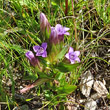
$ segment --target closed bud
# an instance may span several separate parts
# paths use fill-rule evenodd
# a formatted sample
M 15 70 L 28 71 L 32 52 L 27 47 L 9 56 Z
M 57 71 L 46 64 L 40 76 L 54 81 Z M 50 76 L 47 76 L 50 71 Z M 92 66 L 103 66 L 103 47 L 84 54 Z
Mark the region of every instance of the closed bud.
M 35 66 L 39 66 L 39 61 L 37 57 L 35 57 L 32 51 L 27 51 L 29 52 L 26 52 L 25 56 L 26 54 L 26 56 L 29 60 L 31 64 L 35 67 Z
M 57 44 L 59 41 L 57 32 L 55 28 L 53 27 L 51 27 L 51 30 L 50 39 L 49 39 L 51 44 Z
M 46 17 L 44 13 L 41 13 L 40 16 L 40 26 L 41 32 L 43 32 L 44 34 L 45 31 L 50 32 L 50 23 L 49 23 L 47 18 Z

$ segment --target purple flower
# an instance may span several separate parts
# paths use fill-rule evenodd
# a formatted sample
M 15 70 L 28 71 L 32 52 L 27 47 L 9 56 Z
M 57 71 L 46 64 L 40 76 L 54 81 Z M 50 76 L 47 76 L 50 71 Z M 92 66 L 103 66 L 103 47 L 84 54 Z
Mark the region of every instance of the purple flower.
M 71 48 L 70 46 L 69 51 L 65 56 L 66 58 L 70 60 L 71 64 L 74 64 L 76 60 L 77 61 L 80 62 L 80 60 L 78 56 L 80 55 L 80 51 L 74 51 L 72 47 Z
M 51 27 L 51 29 L 50 40 L 49 38 L 50 42 L 55 44 L 59 43 L 58 34 L 56 29 L 54 28 L 56 27 Z
M 29 60 L 32 65 L 35 66 L 39 64 L 39 60 L 35 57 L 32 51 L 29 51 L 25 53 L 26 56 Z
M 47 47 L 47 43 L 42 43 L 41 47 L 40 45 L 39 47 L 38 45 L 33 47 L 33 49 L 36 53 L 36 57 L 37 56 L 47 57 L 47 53 L 46 49 Z
M 47 28 L 47 32 L 51 31 L 50 30 L 50 25 L 47 18 L 46 17 L 44 13 L 41 13 L 40 16 L 40 28 L 42 32 L 45 32 Z
M 69 35 L 69 32 L 66 32 L 70 29 L 66 27 L 62 27 L 62 25 L 58 24 L 54 27 L 51 27 L 50 41 L 50 42 L 55 44 L 59 43 L 64 40 L 64 35 Z
M 62 27 L 62 25 L 58 24 L 55 26 L 56 31 L 57 29 L 58 36 L 63 36 L 65 34 L 66 35 L 70 35 L 69 32 L 66 32 L 70 29 L 66 27 Z

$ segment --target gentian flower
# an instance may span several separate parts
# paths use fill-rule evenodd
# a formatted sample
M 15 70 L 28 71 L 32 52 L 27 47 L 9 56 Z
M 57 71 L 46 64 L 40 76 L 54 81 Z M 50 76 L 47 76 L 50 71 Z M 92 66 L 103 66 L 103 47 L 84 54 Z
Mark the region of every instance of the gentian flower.
M 34 55 L 32 51 L 29 51 L 25 53 L 26 57 L 29 59 L 30 63 L 34 66 L 39 65 L 39 61 Z
M 47 18 L 46 17 L 44 13 L 41 13 L 40 16 L 40 26 L 41 32 L 45 32 L 47 28 L 47 32 L 51 31 L 50 30 L 50 23 L 49 23 Z
M 65 34 L 66 35 L 70 35 L 69 32 L 66 32 L 70 29 L 66 27 L 62 27 L 62 25 L 58 24 L 55 26 L 56 31 L 57 29 L 58 35 L 59 36 L 63 36 Z
M 33 49 L 36 53 L 36 57 L 37 56 L 47 57 L 47 53 L 46 49 L 47 47 L 47 43 L 42 43 L 41 47 L 40 45 L 39 47 L 38 45 L 33 47 Z
M 70 60 L 71 64 L 74 64 L 76 60 L 77 61 L 80 62 L 80 60 L 78 56 L 80 55 L 80 51 L 74 51 L 72 47 L 71 48 L 70 46 L 69 51 L 65 56 L 66 58 Z
M 69 35 L 69 32 L 66 32 L 70 29 L 66 27 L 62 27 L 62 25 L 58 24 L 54 27 L 51 27 L 50 41 L 50 42 L 55 44 L 59 43 L 64 40 L 64 35 Z

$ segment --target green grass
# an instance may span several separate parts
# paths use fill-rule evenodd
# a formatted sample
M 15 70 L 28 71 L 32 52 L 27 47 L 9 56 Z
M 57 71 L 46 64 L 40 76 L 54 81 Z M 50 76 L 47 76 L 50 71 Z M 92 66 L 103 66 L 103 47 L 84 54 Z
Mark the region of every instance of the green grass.
M 46 16 L 51 25 L 54 26 L 59 23 L 62 25 L 70 28 L 70 36 L 65 36 L 65 45 L 72 46 L 75 50 L 80 50 L 81 54 L 80 57 L 81 61 L 81 65 L 76 69 L 72 71 L 72 74 L 68 73 L 69 74 L 59 73 L 58 78 L 60 79 L 60 83 L 64 86 L 68 83 L 71 85 L 78 85 L 80 75 L 95 63 L 95 61 L 100 61 L 100 60 L 109 64 L 107 60 L 100 57 L 92 57 L 90 53 L 97 52 L 98 47 L 102 47 L 106 45 L 100 43 L 103 38 L 108 39 L 107 34 L 109 37 L 110 33 L 109 29 L 110 23 L 110 5 L 109 0 L 90 0 L 92 1 L 85 0 L 81 0 L 77 3 L 73 1 L 74 13 L 73 10 L 71 0 L 68 0 L 68 13 L 65 17 L 65 4 L 64 0 L 59 0 L 59 2 L 52 0 L 9 0 L 0 0 L 0 102 L 6 102 L 9 110 L 11 109 L 9 105 L 15 105 L 20 103 L 15 101 L 15 93 L 20 91 L 15 89 L 19 82 L 14 80 L 14 76 L 16 76 L 16 74 L 20 74 L 22 79 L 27 79 L 31 82 L 39 76 L 32 77 L 35 73 L 35 69 L 31 66 L 25 56 L 26 50 L 32 50 L 33 45 L 41 44 L 40 23 L 39 17 L 41 12 L 45 13 Z M 44 84 L 39 87 L 36 87 L 36 94 L 41 95 L 42 93 L 45 97 L 44 106 L 48 105 L 51 109 L 59 104 L 59 103 L 63 105 L 67 100 L 67 98 L 64 94 L 60 94 L 62 97 L 56 96 L 52 91 L 46 90 L 53 87 L 53 83 L 49 82 L 46 88 Z M 12 83 L 11 88 L 11 93 L 9 93 L 7 89 L 6 84 L 10 78 Z M 69 81 L 66 81 L 66 79 L 70 74 Z M 25 76 L 30 76 L 30 78 Z

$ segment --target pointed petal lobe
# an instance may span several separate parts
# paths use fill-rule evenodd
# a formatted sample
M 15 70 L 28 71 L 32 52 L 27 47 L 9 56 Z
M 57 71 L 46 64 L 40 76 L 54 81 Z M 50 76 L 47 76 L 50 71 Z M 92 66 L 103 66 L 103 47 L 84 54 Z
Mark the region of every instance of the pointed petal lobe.
M 81 55 L 80 54 L 80 51 L 76 51 L 73 53 L 77 56 Z
M 42 43 L 41 47 L 42 46 L 46 51 L 47 45 L 47 43 Z
M 68 60 L 69 58 L 69 54 L 68 52 L 65 56 Z
M 69 49 L 69 53 L 74 52 L 73 48 L 71 46 Z
M 34 53 L 35 52 L 37 52 L 40 47 L 41 46 L 35 45 L 37 46 L 33 46 Z

